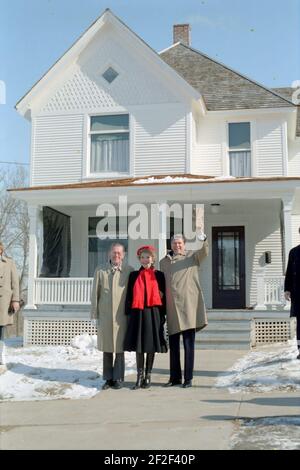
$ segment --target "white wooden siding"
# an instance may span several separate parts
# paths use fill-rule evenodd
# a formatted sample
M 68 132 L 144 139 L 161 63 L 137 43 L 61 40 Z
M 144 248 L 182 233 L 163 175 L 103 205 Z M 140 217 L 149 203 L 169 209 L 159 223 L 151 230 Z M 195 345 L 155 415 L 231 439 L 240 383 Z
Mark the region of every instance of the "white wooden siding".
M 33 122 L 34 129 L 32 150 L 33 154 L 32 183 L 34 186 L 38 185 L 55 184 L 77 182 L 81 181 L 83 157 L 82 145 L 83 139 L 83 115 L 57 115 L 36 117 Z
M 135 155 L 134 172 L 136 176 L 140 176 L 156 174 L 172 174 L 185 172 L 186 166 L 186 116 L 184 108 L 179 105 L 165 106 L 161 105 L 144 109 L 135 109 L 135 134 L 134 138 L 135 144 Z
M 257 296 L 256 274 L 255 273 L 256 269 L 261 266 L 261 263 L 264 263 L 264 253 L 270 250 L 272 262 L 264 266 L 266 276 L 273 276 L 275 277 L 283 275 L 282 250 L 281 231 L 278 225 L 279 223 L 277 217 L 264 217 L 258 222 L 261 226 L 261 232 L 263 224 L 267 225 L 269 233 L 256 243 L 252 260 L 252 265 L 250 287 L 250 305 L 252 305 L 256 302 Z M 252 237 L 256 237 L 254 233 Z
M 222 175 L 222 138 L 224 133 L 223 130 L 225 123 L 217 119 L 204 118 L 194 123 L 192 161 L 192 172 L 196 174 L 212 176 L 218 176 Z
M 289 150 L 288 169 L 288 176 L 300 176 L 300 141 L 289 141 L 288 150 Z
M 261 120 L 263 119 L 257 121 L 257 143 L 256 141 L 257 157 L 256 165 L 257 171 L 257 176 L 280 176 L 284 174 L 283 159 L 283 130 L 282 123 L 275 120 Z
M 279 176 L 284 174 L 284 167 L 283 163 L 284 153 L 284 140 L 283 124 L 282 120 L 268 117 L 268 116 L 263 117 L 258 114 L 252 115 L 234 116 L 229 113 L 227 117 L 206 116 L 195 122 L 193 127 L 192 166 L 193 172 L 197 174 L 217 176 L 226 175 L 229 169 L 228 154 L 228 122 L 251 122 L 252 153 L 254 176 Z

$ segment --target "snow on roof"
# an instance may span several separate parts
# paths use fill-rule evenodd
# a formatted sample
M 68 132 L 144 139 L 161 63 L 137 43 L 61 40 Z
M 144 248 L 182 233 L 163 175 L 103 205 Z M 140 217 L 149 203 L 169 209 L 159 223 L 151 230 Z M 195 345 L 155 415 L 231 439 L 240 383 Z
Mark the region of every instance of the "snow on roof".
M 163 183 L 171 183 L 188 182 L 192 182 L 207 181 L 208 177 L 204 178 L 199 177 L 199 178 L 171 176 L 167 176 L 163 178 L 152 177 L 141 179 L 140 179 L 133 181 L 133 184 L 142 184 Z M 208 178 L 211 180 L 209 181 L 216 180 L 227 180 L 227 179 L 231 180 L 236 178 L 233 176 L 217 176 L 219 177 L 214 177 Z
M 180 182 L 203 181 L 207 181 L 207 178 L 191 178 L 189 177 L 167 176 L 163 178 L 152 177 L 141 179 L 140 179 L 133 181 L 133 184 L 142 184 L 161 183 L 173 183 Z

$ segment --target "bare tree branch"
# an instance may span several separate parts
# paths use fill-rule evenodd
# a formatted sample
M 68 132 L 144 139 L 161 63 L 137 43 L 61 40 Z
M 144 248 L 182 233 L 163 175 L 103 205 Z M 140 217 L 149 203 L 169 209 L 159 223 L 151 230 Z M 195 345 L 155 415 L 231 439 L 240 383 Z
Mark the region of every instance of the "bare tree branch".
M 7 190 L 12 188 L 25 187 L 28 183 L 28 170 L 17 164 L 13 166 L 2 166 L 0 174 L 0 239 L 4 244 L 6 253 L 13 258 L 16 263 L 20 275 L 21 289 L 22 292 L 26 291 L 27 287 L 28 257 L 29 237 L 29 220 L 27 206 L 24 202 L 13 199 L 11 195 Z

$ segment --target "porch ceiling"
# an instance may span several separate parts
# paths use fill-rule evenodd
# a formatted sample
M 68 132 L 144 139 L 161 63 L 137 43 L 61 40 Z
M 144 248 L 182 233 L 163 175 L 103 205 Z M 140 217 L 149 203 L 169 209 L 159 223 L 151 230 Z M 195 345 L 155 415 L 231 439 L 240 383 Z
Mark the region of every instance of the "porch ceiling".
M 96 205 L 106 202 L 117 203 L 120 196 L 127 196 L 128 202 L 152 202 L 175 201 L 219 202 L 223 200 L 258 200 L 281 199 L 285 197 L 291 197 L 300 191 L 300 177 L 238 178 L 217 178 L 194 175 L 182 176 L 181 182 L 176 175 L 172 175 L 173 180 L 166 180 L 162 182 L 162 175 L 155 177 L 154 183 L 151 179 L 146 184 L 140 182 L 141 178 L 110 181 L 99 181 L 62 185 L 45 186 L 13 189 L 9 190 L 12 196 L 17 199 L 23 200 L 32 205 L 53 205 L 76 206 Z

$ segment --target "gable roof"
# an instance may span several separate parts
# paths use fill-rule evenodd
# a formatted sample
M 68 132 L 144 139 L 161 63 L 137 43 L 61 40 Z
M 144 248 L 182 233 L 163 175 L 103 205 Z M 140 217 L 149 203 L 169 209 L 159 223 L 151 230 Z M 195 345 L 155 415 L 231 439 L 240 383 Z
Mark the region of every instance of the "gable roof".
M 161 72 L 169 77 L 175 85 L 179 86 L 182 92 L 191 98 L 199 101 L 203 111 L 206 107 L 209 111 L 228 110 L 282 108 L 295 107 L 291 100 L 290 88 L 269 89 L 223 64 L 216 61 L 203 53 L 184 44 L 178 43 L 163 51 L 159 54 L 107 8 L 101 16 L 94 21 L 91 25 L 17 103 L 15 107 L 20 113 L 26 117 L 33 98 L 61 71 L 85 48 L 105 23 L 113 24 L 121 30 L 129 35 L 142 47 L 144 52 L 160 67 Z M 300 109 L 298 105 L 297 136 L 300 136 Z
M 290 100 L 280 95 L 273 90 L 269 89 L 247 77 L 220 63 L 200 52 L 182 43 L 178 43 L 160 53 L 161 58 L 172 67 L 189 83 L 198 91 L 202 94 L 204 100 L 208 110 L 212 111 L 225 110 L 251 109 L 293 107 L 295 106 Z
M 186 95 L 195 100 L 199 100 L 204 109 L 203 101 L 200 93 L 185 80 L 171 67 L 161 58 L 159 54 L 134 32 L 108 8 L 107 8 L 70 47 L 45 73 L 31 88 L 17 103 L 15 107 L 21 114 L 25 115 L 30 105 L 31 100 L 45 87 L 47 87 L 52 79 L 63 70 L 81 53 L 105 24 L 112 24 L 119 30 L 128 35 L 135 40 L 138 45 L 143 48 L 143 54 L 152 60 L 156 66 L 160 67 L 160 72 L 172 80 L 172 86 L 177 86 Z
M 287 87 L 283 87 L 279 88 L 273 88 L 274 91 L 292 102 L 292 96 L 295 91 L 295 88 Z M 296 134 L 297 137 L 300 137 L 300 105 L 296 105 L 298 109 L 297 114 Z
M 278 88 L 272 88 L 272 90 L 283 97 L 291 102 L 292 102 L 292 95 L 295 90 L 294 88 L 288 87 L 282 87 Z

